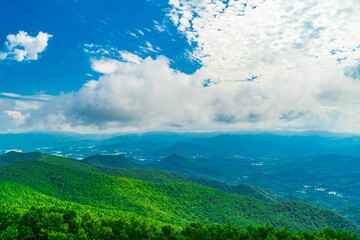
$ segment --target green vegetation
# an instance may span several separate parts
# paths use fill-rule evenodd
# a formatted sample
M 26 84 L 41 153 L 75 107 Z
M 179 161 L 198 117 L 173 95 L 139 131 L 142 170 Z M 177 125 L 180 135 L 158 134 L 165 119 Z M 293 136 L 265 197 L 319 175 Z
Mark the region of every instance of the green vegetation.
M 231 224 L 216 224 L 206 225 L 198 223 L 191 223 L 183 227 L 178 227 L 165 224 L 160 224 L 137 217 L 129 218 L 124 218 L 103 216 L 89 212 L 81 213 L 69 208 L 50 207 L 33 207 L 26 211 L 22 211 L 16 208 L 3 206 L 0 211 L 0 238 L 5 239 L 93 239 L 166 239 L 181 240 L 190 239 L 199 240 L 204 239 L 208 240 L 231 239 L 257 240 L 266 239 L 270 239 L 275 240 L 279 239 L 316 240 L 330 239 L 345 240 L 358 240 L 359 238 L 353 233 L 340 230 L 335 230 L 328 228 L 321 231 L 308 231 L 292 232 L 285 228 L 276 229 L 270 225 L 250 226 L 244 228 Z
M 82 160 L 83 162 L 88 163 L 92 165 L 98 166 L 102 166 L 116 168 L 135 169 L 144 168 L 140 165 L 136 164 L 125 157 L 121 155 L 95 155 L 90 157 L 89 157 Z
M 243 239 L 357 239 L 355 235 L 347 232 L 331 230 L 318 231 L 329 227 L 360 232 L 359 226 L 348 220 L 330 211 L 299 202 L 279 202 L 263 201 L 247 196 L 231 193 L 233 186 L 225 185 L 215 182 L 186 178 L 175 174 L 162 171 L 141 169 L 132 170 L 95 166 L 79 161 L 43 154 L 32 154 L 38 159 L 30 161 L 20 161 L 0 167 L 0 239 L 142 239 Z
M 46 162 L 40 161 L 24 161 L 0 168 L 1 183 L 17 183 L 32 189 L 36 192 L 64 201 L 72 202 L 97 208 L 101 208 L 114 211 L 134 213 L 141 216 L 164 222 L 181 225 L 194 221 L 205 223 L 225 223 L 229 221 L 239 225 L 245 226 L 251 224 L 271 223 L 277 227 L 285 226 L 294 230 L 323 228 L 329 226 L 346 229 L 358 229 L 358 226 L 332 212 L 305 204 L 292 202 L 268 203 L 249 197 L 228 193 L 199 185 L 170 182 L 163 182 L 157 183 L 134 179 L 106 175 L 87 168 L 86 164 L 66 159 L 60 160 L 56 157 L 52 160 L 47 157 Z M 11 201 L 11 188 L 8 193 L 3 189 L 1 198 L 5 203 Z
M 12 152 L 5 153 L 7 154 L 0 155 L 0 166 L 9 164 L 25 160 L 39 160 L 45 157 L 46 156 L 51 156 L 39 152 L 25 153 L 10 151 Z
M 266 191 L 245 184 L 231 185 L 216 181 L 197 178 L 191 179 L 178 174 L 166 171 L 151 169 L 143 169 L 143 167 L 129 160 L 121 155 L 96 155 L 85 159 L 81 161 L 50 155 L 38 152 L 26 153 L 10 152 L 0 156 L 0 160 L 4 159 L 3 163 L 12 163 L 27 160 L 38 160 L 43 162 L 47 162 L 52 164 L 83 171 L 94 172 L 100 172 L 105 174 L 148 181 L 155 182 L 172 182 L 198 184 L 208 187 L 231 193 L 234 193 L 242 195 L 252 196 L 260 200 L 274 202 L 278 201 L 279 197 Z M 82 163 L 88 163 L 86 164 L 80 164 Z
M 173 182 L 180 183 L 199 184 L 203 186 L 212 188 L 226 192 L 231 193 L 235 193 L 237 194 L 251 196 L 263 201 L 276 202 L 280 200 L 279 197 L 264 190 L 250 186 L 251 185 L 244 184 L 230 185 L 219 181 L 209 180 L 197 178 L 188 178 L 176 173 L 161 170 L 151 169 L 125 169 L 101 167 L 95 167 L 91 169 L 109 175 L 118 176 L 126 178 L 131 178 L 153 182 Z

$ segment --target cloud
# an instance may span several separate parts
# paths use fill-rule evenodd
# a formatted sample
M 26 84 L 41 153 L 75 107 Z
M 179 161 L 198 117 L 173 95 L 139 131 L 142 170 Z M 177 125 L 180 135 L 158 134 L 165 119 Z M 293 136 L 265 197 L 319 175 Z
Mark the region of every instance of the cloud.
M 137 63 L 137 64 L 142 62 L 143 60 L 143 59 L 136 55 L 126 51 L 119 51 L 121 59 L 125 62 L 136 63 Z
M 146 122 L 146 126 L 162 124 L 169 125 L 180 122 L 183 114 L 177 114 L 175 110 L 177 106 L 186 104 L 190 105 L 189 98 L 183 98 L 193 91 L 191 87 L 192 82 L 189 76 L 171 69 L 168 64 L 168 59 L 164 57 L 160 57 L 156 59 L 147 58 L 138 63 L 128 62 L 117 62 L 116 69 L 111 73 L 105 75 L 98 80 L 85 84 L 76 94 L 63 96 L 63 100 L 67 102 L 71 100 L 71 102 L 77 103 L 69 106 L 64 116 L 70 117 L 69 121 L 81 125 L 86 124 L 101 125 L 113 122 L 118 122 L 120 126 L 132 125 L 138 127 Z M 179 111 L 184 112 L 185 110 L 181 107 Z M 179 103 L 179 99 L 185 99 Z
M 352 78 L 356 80 L 360 80 L 360 62 L 359 64 L 355 66 L 351 66 L 350 68 L 350 66 L 345 68 L 344 73 L 347 76 Z
M 142 30 L 138 29 L 137 32 L 139 34 L 142 36 L 146 35 L 145 34 Z
M 0 92 L 0 96 L 8 98 L 23 100 L 38 101 L 47 101 L 51 99 L 53 97 L 51 96 L 46 94 L 42 94 L 42 93 L 36 95 L 26 96 L 18 94 L 5 92 Z
M 53 36 L 43 32 L 39 32 L 36 37 L 29 36 L 27 32 L 23 31 L 19 31 L 17 35 L 11 34 L 7 36 L 7 41 L 4 43 L 5 47 L 5 51 L 0 53 L 0 60 L 11 59 L 20 62 L 25 61 L 29 61 L 38 60 L 39 54 L 45 51 L 48 44 L 48 40 Z
M 166 27 L 165 24 L 161 24 L 157 21 L 155 20 L 153 21 L 154 25 L 154 29 L 159 32 L 164 32 L 166 31 Z
M 201 63 L 201 67 L 193 74 L 186 74 L 170 67 L 171 60 L 163 56 L 143 58 L 133 53 L 120 51 L 120 58 L 104 58 L 92 61 L 92 69 L 102 74 L 99 78 L 85 83 L 78 91 L 59 95 L 43 103 L 38 109 L 28 110 L 30 116 L 25 123 L 38 129 L 49 130 L 70 130 L 82 132 L 105 132 L 161 130 L 201 131 L 220 130 L 325 130 L 355 132 L 360 133 L 360 103 L 358 96 L 360 84 L 358 80 L 360 20 L 360 2 L 349 0 L 340 1 L 336 0 L 322 1 L 318 0 L 300 1 L 291 0 L 243 1 L 201 1 L 169 0 L 171 7 L 168 16 L 179 31 L 195 49 L 188 55 Z
M 139 63 L 127 62 L 117 62 L 115 70 L 102 76 L 97 80 L 92 80 L 84 84 L 79 91 L 61 95 L 43 103 L 41 107 L 31 112 L 31 118 L 27 119 L 28 124 L 42 130 L 57 130 L 93 132 L 139 131 L 158 130 L 207 131 L 211 130 L 270 129 L 334 129 L 340 126 L 339 122 L 345 124 L 338 129 L 344 129 L 347 118 L 360 119 L 359 114 L 356 110 L 358 106 L 353 104 L 353 99 L 357 97 L 360 86 L 354 88 L 350 79 L 341 87 L 337 86 L 335 82 L 330 82 L 326 85 L 317 88 L 317 81 L 311 84 L 307 82 L 306 74 L 297 77 L 295 84 L 280 86 L 269 95 L 267 89 L 255 82 L 220 82 L 205 88 L 200 75 L 189 75 L 172 69 L 169 65 L 169 59 L 161 56 L 155 59 L 147 58 Z M 306 91 L 315 91 L 309 99 Z
M 289 129 L 295 130 L 316 129 L 340 131 L 351 130 L 360 132 L 357 122 L 360 118 L 358 95 L 360 88 L 349 77 L 340 87 L 335 79 L 343 77 L 342 73 L 332 77 L 330 72 L 328 76 L 331 81 L 325 83 L 309 82 L 307 76 L 307 68 L 303 68 L 304 74 L 295 78 L 291 83 L 271 88 L 273 92 L 269 92 L 268 87 L 256 82 L 220 82 L 204 88 L 201 75 L 189 75 L 172 69 L 169 65 L 169 60 L 165 57 L 159 57 L 155 59 L 147 58 L 138 63 L 128 62 L 117 62 L 114 71 L 103 75 L 97 80 L 92 80 L 84 84 L 79 91 L 59 95 L 39 104 L 38 108 L 21 110 L 10 110 L 15 108 L 14 104 L 4 107 L 5 111 L 18 111 L 29 115 L 19 128 L 43 130 L 89 132 L 149 131 L 155 130 L 198 131 L 256 129 L 260 130 Z
M 110 47 L 106 47 L 106 48 L 100 45 L 98 45 L 91 43 L 87 43 L 82 46 L 84 47 L 83 50 L 84 52 L 90 55 L 110 56 L 113 54 L 114 50 L 114 49 Z
M 114 72 L 117 68 L 118 61 L 116 60 L 110 59 L 106 59 L 96 60 L 94 59 L 93 58 L 91 67 L 93 71 L 104 74 L 109 74 Z
M 36 95 L 26 96 L 13 93 L 0 93 L 0 132 L 7 132 L 30 131 L 36 129 L 36 125 L 30 124 L 32 120 L 32 112 L 35 116 L 34 121 L 39 121 L 42 117 L 38 113 L 45 103 L 53 98 L 52 96 L 41 93 Z
M 203 66 L 200 70 L 203 74 L 217 80 L 231 80 L 244 79 L 254 74 L 273 81 L 274 74 L 294 75 L 299 67 L 298 62 L 306 59 L 311 64 L 321 64 L 331 58 L 329 51 L 346 46 L 351 47 L 358 45 L 359 41 L 356 36 L 360 34 L 358 26 L 360 22 L 359 16 L 360 8 L 358 1 L 350 0 L 341 1 L 335 0 L 326 1 L 314 0 L 303 2 L 294 0 L 286 1 L 265 0 L 247 1 L 199 1 L 171 0 L 172 9 L 168 14 L 180 32 L 196 47 L 191 56 L 201 62 Z
M 0 52 L 0 60 L 5 60 L 6 59 L 8 54 L 6 53 Z
M 4 115 L 5 114 L 10 118 L 16 122 L 18 124 L 23 124 L 28 117 L 29 119 L 30 115 L 28 114 L 23 114 L 19 111 L 4 111 Z

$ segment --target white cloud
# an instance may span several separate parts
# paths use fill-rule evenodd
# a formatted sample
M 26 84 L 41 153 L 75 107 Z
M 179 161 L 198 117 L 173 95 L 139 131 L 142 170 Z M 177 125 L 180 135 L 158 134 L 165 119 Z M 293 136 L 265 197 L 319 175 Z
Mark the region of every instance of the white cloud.
M 295 78 L 293 83 L 280 86 L 270 95 L 266 86 L 253 82 L 220 82 L 209 87 L 203 87 L 200 75 L 189 75 L 173 70 L 169 65 L 169 60 L 163 56 L 156 59 L 146 58 L 141 63 L 118 62 L 114 71 L 103 75 L 97 80 L 92 80 L 88 82 L 77 92 L 61 95 L 43 103 L 41 107 L 30 112 L 32 117 L 26 120 L 28 128 L 32 127 L 38 130 L 57 130 L 87 132 L 144 131 L 151 130 L 194 130 L 198 131 L 256 129 L 262 130 L 277 129 L 315 129 L 360 132 L 358 125 L 360 114 L 358 110 L 360 101 L 356 100 L 360 89 L 360 85 L 355 85 L 349 78 L 342 86 L 338 86 L 335 80 L 326 83 L 308 82 L 306 68 L 304 68 L 304 74 Z M 343 76 L 339 73 L 335 78 Z
M 154 47 L 153 44 L 152 44 L 148 41 L 146 41 L 145 44 L 145 46 L 141 46 L 139 47 L 143 52 L 147 53 L 151 52 L 152 53 L 159 53 L 161 50 L 161 48 L 157 46 Z
M 301 96 L 302 91 L 294 92 L 289 92 L 287 87 L 281 88 L 272 98 L 267 99 L 266 92 L 259 90 L 257 84 L 220 83 L 206 88 L 202 86 L 202 82 L 194 76 L 188 75 L 174 70 L 169 67 L 169 60 L 163 56 L 156 59 L 147 58 L 137 64 L 129 62 L 117 62 L 116 69 L 112 72 L 104 75 L 97 80 L 92 80 L 88 82 L 77 92 L 61 95 L 52 99 L 37 110 L 31 113 L 30 125 L 43 130 L 105 131 L 144 130 L 164 129 L 175 130 L 210 130 L 219 129 L 228 130 L 252 128 L 257 129 L 297 128 L 304 127 L 301 117 L 308 118 L 308 123 L 313 124 L 320 120 L 325 127 L 330 121 L 327 114 L 313 116 L 310 105 L 317 99 L 309 99 L 309 105 L 303 106 L 298 100 Z M 338 97 L 337 89 L 329 88 L 329 93 L 323 93 L 323 98 L 331 102 L 334 97 Z M 273 105 L 279 101 L 284 103 L 280 105 Z M 331 114 L 336 117 L 336 110 Z
M 79 91 L 61 95 L 46 102 L 38 109 L 31 112 L 31 117 L 25 122 L 39 129 L 53 130 L 96 131 L 112 132 L 116 131 L 173 130 L 272 130 L 284 129 L 291 130 L 325 130 L 355 132 L 360 133 L 360 101 L 357 95 L 360 91 L 359 64 L 360 2 L 349 0 L 314 0 L 298 1 L 292 0 L 242 1 L 202 1 L 170 0 L 171 9 L 168 16 L 190 43 L 197 47 L 189 55 L 201 62 L 202 66 L 196 73 L 189 75 L 172 69 L 169 65 L 170 60 L 162 56 L 155 59 L 149 58 L 144 59 L 132 53 L 120 51 L 121 62 L 110 58 L 92 61 L 93 70 L 104 74 L 98 79 L 87 82 Z M 147 48 L 154 46 L 149 42 Z
M 110 59 L 106 59 L 96 60 L 94 59 L 93 58 L 91 67 L 93 71 L 104 74 L 109 74 L 114 72 L 117 68 L 117 64 L 120 63 L 116 60 Z
M 262 124 L 253 122 L 250 126 L 255 127 L 259 125 L 270 128 L 328 129 L 342 131 L 359 131 L 354 119 L 359 119 L 359 103 L 356 92 L 360 90 L 358 79 L 360 53 L 359 49 L 360 21 L 360 2 L 352 0 L 340 1 L 336 0 L 324 1 L 317 0 L 299 1 L 262 0 L 250 1 L 200 1 L 170 0 L 169 3 L 172 7 L 168 16 L 190 43 L 196 46 L 190 55 L 203 65 L 194 76 L 199 79 L 211 79 L 212 82 L 219 83 L 232 89 L 229 96 L 237 92 L 242 94 L 242 98 L 234 99 L 227 96 L 221 100 L 224 109 L 234 109 L 219 120 L 239 121 L 241 115 L 233 110 L 241 108 L 250 115 L 249 121 L 258 121 Z M 256 78 L 254 82 L 246 83 L 246 79 Z M 243 106 L 244 99 L 253 99 Z M 251 89 L 251 93 L 244 90 Z M 233 87 L 236 82 L 238 87 Z M 213 85 L 212 89 L 218 88 Z
M 5 60 L 6 59 L 8 54 L 6 53 L 0 52 L 0 60 Z
M 192 83 L 189 76 L 172 70 L 168 65 L 168 59 L 161 57 L 156 60 L 148 58 L 137 64 L 130 62 L 118 62 L 117 67 L 115 71 L 100 78 L 96 84 L 92 83 L 91 87 L 85 86 L 75 95 L 72 96 L 72 102 L 78 103 L 71 106 L 68 115 L 86 124 L 101 124 L 115 121 L 120 123 L 120 125 L 133 125 L 140 126 L 139 124 L 146 122 L 147 127 L 153 124 L 159 124 L 163 123 L 170 124 L 178 117 L 185 117 L 170 110 L 175 108 L 179 104 L 187 104 L 184 102 L 177 102 L 192 90 L 190 86 Z M 176 122 L 180 122 L 179 118 Z
M 137 63 L 137 64 L 142 62 L 143 60 L 143 59 L 136 55 L 126 51 L 119 51 L 121 59 L 125 62 L 133 63 Z
M 130 32 L 129 35 L 135 38 L 140 38 L 137 36 L 138 35 L 132 32 Z
M 83 87 L 93 89 L 97 87 L 98 85 L 98 81 L 94 80 L 91 80 L 87 82 L 83 85 Z
M 220 1 L 197 1 L 173 0 L 169 2 L 173 7 L 169 14 L 174 23 L 178 27 L 179 31 L 187 37 L 188 41 L 197 44 L 192 56 L 199 60 L 205 66 L 199 71 L 203 74 L 218 80 L 231 80 L 244 79 L 254 74 L 271 79 L 274 71 L 285 74 L 296 74 L 299 68 L 298 61 L 305 60 L 318 65 L 332 58 L 329 51 L 344 47 L 356 47 L 359 43 L 358 36 L 360 32 L 358 27 L 360 23 L 360 5 L 358 1 L 350 0 L 341 1 L 335 0 L 326 1 L 312 0 L 300 2 L 296 0 L 286 1 L 275 0 L 237 1 L 232 0 L 227 3 Z
M 137 33 L 140 34 L 142 36 L 144 36 L 145 35 L 143 31 L 139 29 L 138 28 Z
M 344 73 L 347 76 L 352 78 L 356 80 L 360 80 L 360 63 L 354 66 L 349 66 L 345 68 Z
M 12 111 L 6 110 L 8 111 L 4 111 L 4 115 L 5 114 L 13 120 L 18 124 L 22 124 L 24 123 L 26 119 L 30 117 L 30 114 L 23 114 L 19 111 Z
M 0 93 L 0 131 L 3 132 L 14 132 L 36 130 L 36 125 L 31 124 L 33 112 L 36 117 L 34 120 L 35 122 L 42 118 L 38 113 L 45 103 L 54 97 L 43 93 L 35 94 L 37 95 L 26 96 L 13 93 Z
M 47 101 L 51 99 L 52 97 L 53 96 L 41 93 L 34 95 L 27 96 L 13 93 L 4 92 L 0 92 L 0 96 L 1 96 L 9 98 L 17 99 L 22 100 L 39 101 Z
M 164 32 L 166 31 L 166 27 L 165 24 L 161 24 L 157 21 L 155 21 L 157 20 L 153 21 L 154 25 L 154 29 L 159 32 Z
M 11 34 L 7 36 L 7 40 L 4 45 L 5 45 L 5 52 L 0 52 L 0 60 L 10 59 L 15 60 L 19 62 L 25 61 L 38 60 L 39 54 L 43 52 L 46 48 L 48 44 L 48 40 L 53 36 L 43 32 L 39 32 L 36 37 L 29 36 L 27 32 L 23 31 L 19 31 L 17 35 Z

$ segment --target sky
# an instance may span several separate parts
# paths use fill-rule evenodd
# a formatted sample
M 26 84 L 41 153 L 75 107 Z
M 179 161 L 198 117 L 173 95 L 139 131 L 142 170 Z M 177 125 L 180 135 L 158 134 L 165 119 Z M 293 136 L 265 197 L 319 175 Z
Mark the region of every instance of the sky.
M 360 1 L 354 0 L 140 0 L 125 1 L 105 0 L 36 0 L 30 1 L 0 0 L 0 132 L 5 133 L 41 131 L 60 131 L 84 133 L 107 133 L 161 131 L 235 131 L 321 130 L 339 132 L 360 133 L 360 42 Z

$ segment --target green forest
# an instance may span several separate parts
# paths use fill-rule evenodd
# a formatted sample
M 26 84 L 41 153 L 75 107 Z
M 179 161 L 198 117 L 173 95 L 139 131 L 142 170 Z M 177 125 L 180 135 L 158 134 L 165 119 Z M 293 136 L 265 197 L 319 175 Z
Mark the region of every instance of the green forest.
M 280 228 L 276 229 L 269 224 L 257 226 L 248 225 L 245 229 L 231 223 L 223 224 L 211 224 L 207 225 L 196 222 L 188 224 L 182 227 L 166 224 L 160 224 L 137 217 L 128 218 L 110 217 L 92 213 L 88 211 L 81 214 L 70 208 L 55 208 L 33 207 L 26 211 L 22 211 L 13 207 L 2 206 L 0 214 L 0 239 L 7 239 L 80 239 L 149 239 L 192 239 L 197 240 L 204 239 L 208 240 L 227 239 L 242 239 L 250 240 L 267 239 L 271 240 L 282 239 L 311 240 L 338 239 L 355 240 L 359 239 L 357 235 L 348 231 L 336 230 L 329 228 L 319 231 L 290 231 L 285 228 Z
M 329 210 L 298 202 L 283 201 L 257 189 L 243 186 L 239 188 L 210 181 L 191 179 L 175 174 L 157 170 L 112 168 L 84 162 L 40 153 L 20 154 L 11 153 L 0 157 L 4 166 L 0 167 L 0 199 L 1 209 L 0 223 L 1 239 L 357 239 L 360 227 L 351 221 Z

